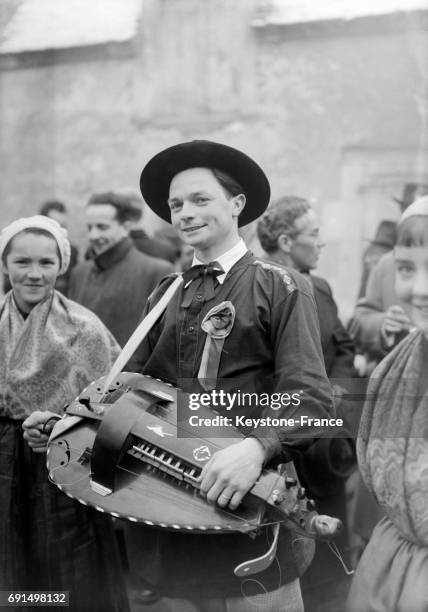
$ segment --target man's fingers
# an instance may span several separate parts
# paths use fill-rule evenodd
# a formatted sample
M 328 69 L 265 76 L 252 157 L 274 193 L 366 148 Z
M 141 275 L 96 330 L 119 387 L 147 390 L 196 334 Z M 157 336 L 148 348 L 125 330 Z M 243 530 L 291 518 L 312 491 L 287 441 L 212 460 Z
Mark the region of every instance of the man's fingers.
M 222 507 L 226 507 L 232 499 L 235 493 L 235 489 L 232 487 L 227 487 L 223 489 L 223 491 L 218 496 L 216 500 L 218 505 Z
M 218 478 L 216 471 L 207 471 L 202 480 L 200 488 L 202 494 L 206 496 L 207 501 L 210 503 L 216 503 L 222 507 L 226 507 L 237 492 L 238 486 L 230 483 L 227 477 Z
M 222 507 L 229 507 L 234 510 L 240 503 L 243 497 L 253 485 L 259 476 L 262 468 L 265 452 L 260 443 L 251 437 L 218 451 L 204 467 L 201 474 L 200 485 L 201 495 L 206 494 L 207 500 L 212 503 L 216 502 Z
M 215 503 L 217 500 L 219 496 L 224 489 L 224 484 L 218 481 L 217 480 L 209 489 L 206 494 L 206 498 L 209 503 Z
M 214 484 L 216 479 L 214 475 L 210 472 L 202 472 L 200 479 L 201 479 L 200 490 L 203 495 L 206 495 L 210 489 L 211 489 Z
M 211 461 L 208 461 L 203 467 L 201 471 L 201 473 L 198 479 L 201 483 L 203 481 L 208 471 L 208 466 L 210 465 Z
M 229 505 L 230 509 L 234 510 L 238 507 L 247 491 L 244 492 L 240 491 L 236 491 L 232 497 L 229 503 Z
M 245 490 L 237 490 L 237 487 L 230 485 L 226 487 L 220 483 L 216 483 L 209 491 L 207 495 L 207 500 L 211 503 L 216 503 L 222 508 L 228 507 L 233 510 L 234 510 L 238 507 L 247 491 Z

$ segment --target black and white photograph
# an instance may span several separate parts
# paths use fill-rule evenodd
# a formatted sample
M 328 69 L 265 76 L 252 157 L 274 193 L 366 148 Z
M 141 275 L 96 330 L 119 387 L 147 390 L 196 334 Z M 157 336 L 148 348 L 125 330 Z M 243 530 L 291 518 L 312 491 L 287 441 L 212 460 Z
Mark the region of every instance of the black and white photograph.
M 428 612 L 428 0 L 0 0 L 0 611 L 62 608 L 75 612 Z

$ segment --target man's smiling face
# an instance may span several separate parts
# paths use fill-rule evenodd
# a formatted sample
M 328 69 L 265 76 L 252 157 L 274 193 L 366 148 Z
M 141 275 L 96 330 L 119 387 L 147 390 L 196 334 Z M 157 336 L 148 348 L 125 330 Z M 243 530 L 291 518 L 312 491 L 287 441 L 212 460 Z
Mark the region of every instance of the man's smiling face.
M 171 182 L 168 201 L 171 211 L 171 222 L 184 242 L 192 246 L 198 252 L 212 252 L 215 257 L 216 251 L 220 254 L 232 247 L 237 235 L 237 221 L 246 199 L 242 196 L 232 197 L 221 185 L 209 168 L 192 168 L 176 174 Z
M 120 223 L 117 219 L 117 211 L 113 205 L 108 203 L 104 204 L 89 204 L 86 208 L 85 213 L 88 232 L 88 236 L 90 245 L 96 255 L 100 255 L 110 249 L 127 236 L 129 232 L 129 227 L 127 223 Z

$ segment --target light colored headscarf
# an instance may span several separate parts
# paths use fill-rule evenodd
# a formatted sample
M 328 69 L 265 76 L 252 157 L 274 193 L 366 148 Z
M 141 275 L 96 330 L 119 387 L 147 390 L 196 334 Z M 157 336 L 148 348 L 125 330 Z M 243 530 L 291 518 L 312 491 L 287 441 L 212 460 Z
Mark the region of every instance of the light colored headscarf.
M 67 231 L 55 220 L 42 215 L 35 215 L 33 216 L 19 219 L 14 221 L 3 229 L 0 235 L 0 261 L 7 246 L 15 236 L 25 230 L 32 229 L 41 229 L 51 234 L 57 244 L 61 261 L 61 266 L 59 271 L 59 275 L 64 274 L 68 268 L 70 261 L 70 254 L 71 250 L 69 241 L 67 237 Z
M 403 213 L 399 219 L 399 223 L 402 223 L 406 219 L 413 216 L 428 216 L 428 196 L 423 196 L 414 201 Z

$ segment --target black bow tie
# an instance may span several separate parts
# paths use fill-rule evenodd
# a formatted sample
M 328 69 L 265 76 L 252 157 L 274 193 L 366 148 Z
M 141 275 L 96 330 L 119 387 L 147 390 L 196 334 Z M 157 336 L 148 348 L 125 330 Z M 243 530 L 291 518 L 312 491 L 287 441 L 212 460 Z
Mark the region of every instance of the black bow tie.
M 224 270 L 218 262 L 214 261 L 209 263 L 206 265 L 202 264 L 193 266 L 189 269 L 183 273 L 183 281 L 185 286 L 190 282 L 200 277 L 204 277 L 211 276 L 215 278 L 220 275 L 224 274 Z
M 195 265 L 183 273 L 183 283 L 185 288 L 190 284 L 186 291 L 182 304 L 183 307 L 189 307 L 195 296 L 200 295 L 199 301 L 208 301 L 214 297 L 215 279 L 220 275 L 225 273 L 222 267 L 217 261 L 208 263 L 207 265 Z M 197 282 L 192 282 L 197 280 Z

